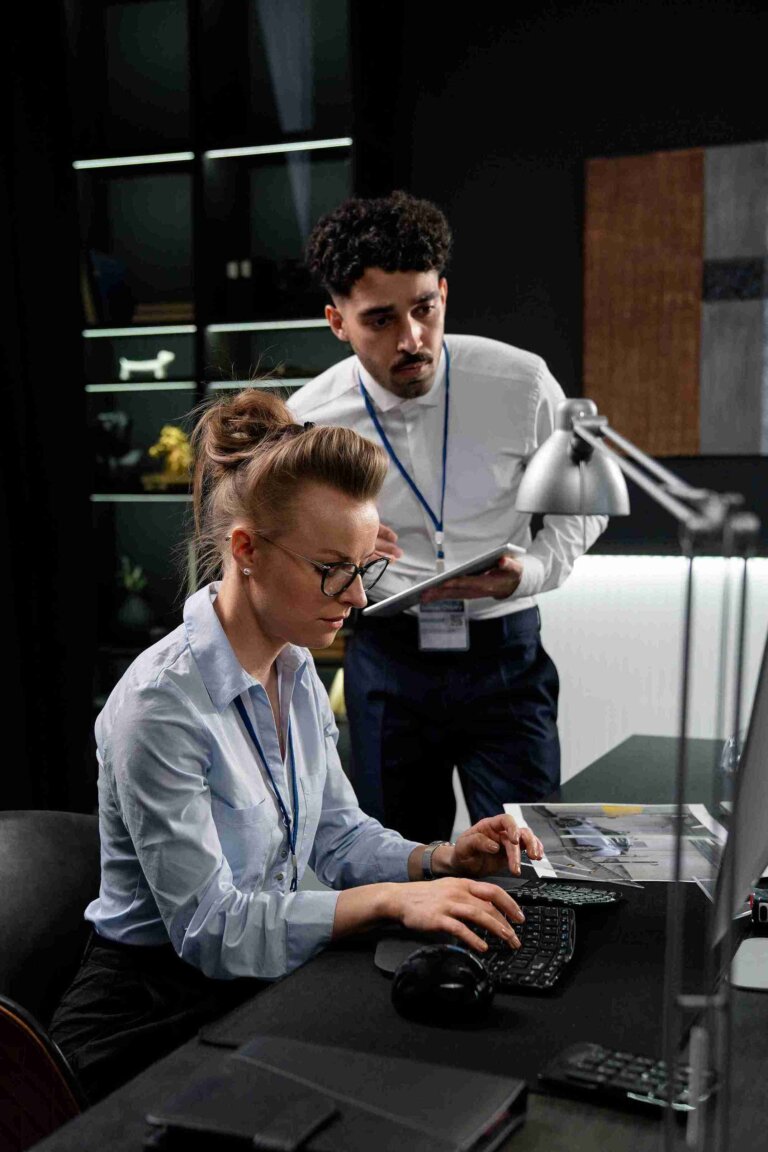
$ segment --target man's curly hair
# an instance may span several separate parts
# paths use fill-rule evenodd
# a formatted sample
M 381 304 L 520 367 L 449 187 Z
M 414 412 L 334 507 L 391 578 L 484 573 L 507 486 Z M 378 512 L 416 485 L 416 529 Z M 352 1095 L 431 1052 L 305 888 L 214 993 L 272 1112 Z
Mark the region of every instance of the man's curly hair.
M 416 198 L 403 191 L 395 191 L 382 198 L 350 198 L 317 222 L 308 240 L 305 260 L 310 272 L 331 295 L 346 297 L 368 268 L 377 267 L 387 272 L 436 270 L 441 275 L 447 266 L 451 245 L 451 231 L 443 212 L 430 201 Z

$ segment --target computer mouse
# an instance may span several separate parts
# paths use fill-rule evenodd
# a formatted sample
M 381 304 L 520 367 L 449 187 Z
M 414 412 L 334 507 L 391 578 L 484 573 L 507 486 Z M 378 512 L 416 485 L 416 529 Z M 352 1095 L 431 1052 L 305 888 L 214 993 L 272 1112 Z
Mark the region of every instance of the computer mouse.
M 394 973 L 391 993 L 392 1001 L 398 1012 L 407 1018 L 430 1024 L 448 1026 L 475 1026 L 484 1020 L 494 996 L 494 987 L 481 961 L 469 951 L 456 945 L 436 944 L 419 948 L 402 961 Z

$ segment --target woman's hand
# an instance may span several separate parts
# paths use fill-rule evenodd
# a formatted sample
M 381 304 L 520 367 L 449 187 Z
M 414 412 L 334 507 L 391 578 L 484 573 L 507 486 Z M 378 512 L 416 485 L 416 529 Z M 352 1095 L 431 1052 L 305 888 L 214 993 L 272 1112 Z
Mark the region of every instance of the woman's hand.
M 486 952 L 489 946 L 472 928 L 478 927 L 487 929 L 514 948 L 520 948 L 520 942 L 506 918 L 521 924 L 525 918 L 516 902 L 498 885 L 460 877 L 447 877 L 438 880 L 392 885 L 390 915 L 408 929 L 420 931 L 447 932 L 456 937 L 458 941 L 480 952 Z
M 416 846 L 408 857 L 408 872 L 412 882 L 384 882 L 343 890 L 338 895 L 332 930 L 333 939 L 366 929 L 384 920 L 395 920 L 411 930 L 448 933 L 475 950 L 485 952 L 489 946 L 472 928 L 486 929 L 516 949 L 521 945 L 508 920 L 521 924 L 525 918 L 513 898 L 497 884 L 483 882 L 480 877 L 500 872 L 506 863 L 513 874 L 519 874 L 521 846 L 531 859 L 541 859 L 544 847 L 529 828 L 519 828 L 512 817 L 504 813 L 482 820 L 460 835 L 454 845 L 442 845 L 433 851 L 431 865 L 434 874 L 446 873 L 436 880 L 418 881 L 425 845 Z
M 433 851 L 431 866 L 438 879 L 427 881 L 415 879 L 420 875 L 424 846 L 415 847 L 408 858 L 409 883 L 380 883 L 344 890 L 338 896 L 332 934 L 334 939 L 369 927 L 382 920 L 396 920 L 411 930 L 448 933 L 475 950 L 485 952 L 488 946 L 473 930 L 473 926 L 487 929 L 515 949 L 521 945 L 507 919 L 521 924 L 525 918 L 513 898 L 497 884 L 483 882 L 481 878 L 501 871 L 506 863 L 513 875 L 519 874 L 521 846 L 532 860 L 543 858 L 543 846 L 529 828 L 520 828 L 511 816 L 503 813 L 482 820 L 460 835 L 454 845 L 442 845 Z
M 433 855 L 433 870 L 438 873 L 444 869 L 447 873 L 462 876 L 481 877 L 500 872 L 507 865 L 512 875 L 520 875 L 521 851 L 524 847 L 530 860 L 539 860 L 544 856 L 543 845 L 528 827 L 520 828 L 509 814 L 503 814 L 483 819 L 461 834 L 454 845 L 438 848 Z

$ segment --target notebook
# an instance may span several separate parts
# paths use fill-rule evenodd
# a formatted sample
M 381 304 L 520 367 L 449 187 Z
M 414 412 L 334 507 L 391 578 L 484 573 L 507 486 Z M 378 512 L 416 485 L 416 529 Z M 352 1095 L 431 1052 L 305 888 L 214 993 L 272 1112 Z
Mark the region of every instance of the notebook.
M 264 1149 L 279 1152 L 403 1152 L 403 1148 L 417 1148 L 422 1152 L 493 1152 L 524 1122 L 527 1086 L 517 1079 L 397 1057 L 386 1057 L 267 1035 L 250 1041 L 225 1061 L 221 1073 L 196 1080 L 147 1115 L 151 1135 L 146 1146 L 166 1150 L 211 1148 L 211 1136 L 217 1139 L 216 1147 Z

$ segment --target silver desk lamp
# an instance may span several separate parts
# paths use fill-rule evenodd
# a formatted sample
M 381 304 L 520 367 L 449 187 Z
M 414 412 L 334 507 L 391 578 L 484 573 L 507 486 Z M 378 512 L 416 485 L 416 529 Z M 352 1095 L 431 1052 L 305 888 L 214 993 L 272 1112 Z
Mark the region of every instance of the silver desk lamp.
M 689 1113 L 686 1147 L 702 1150 L 706 1147 L 727 1152 L 729 1086 L 728 991 L 716 986 L 703 997 L 683 996 L 682 835 L 687 767 L 686 742 L 688 724 L 693 595 L 693 556 L 697 550 L 728 557 L 753 554 L 761 527 L 756 517 L 742 509 L 743 498 L 736 494 L 720 494 L 688 485 L 615 431 L 589 398 L 562 400 L 556 411 L 554 431 L 528 461 L 516 498 L 517 510 L 534 513 L 589 515 L 628 515 L 630 509 L 625 474 L 678 521 L 682 553 L 687 558 L 678 749 L 675 792 L 678 833 L 675 852 L 674 873 L 667 913 L 667 943 L 665 961 L 664 1058 L 670 1071 L 679 1063 L 682 1038 L 681 1024 L 683 1011 L 704 1011 L 712 1024 L 709 1029 L 700 1025 L 691 1030 L 692 1087 L 695 1092 L 709 1068 L 714 1066 L 718 1083 L 712 1125 L 704 1126 L 702 1108 Z M 734 713 L 731 732 L 740 732 L 747 592 L 745 562 L 742 573 L 735 653 Z M 664 1149 L 669 1152 L 677 1146 L 679 1134 L 671 1107 L 665 1110 Z M 724 600 L 723 625 L 725 634 L 728 606 Z M 724 642 L 721 648 L 721 666 L 726 660 Z

